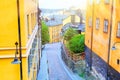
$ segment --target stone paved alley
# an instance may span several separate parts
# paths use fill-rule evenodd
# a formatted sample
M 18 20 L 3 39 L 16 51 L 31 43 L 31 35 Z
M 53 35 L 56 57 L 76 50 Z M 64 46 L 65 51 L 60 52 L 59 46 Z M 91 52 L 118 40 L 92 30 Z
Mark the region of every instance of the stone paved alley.
M 66 66 L 61 58 L 61 43 L 56 43 L 52 44 L 46 44 L 45 47 L 42 52 L 41 64 L 40 69 L 37 80 L 83 80 L 83 79 L 79 77 L 75 74 L 70 71 L 67 66 Z

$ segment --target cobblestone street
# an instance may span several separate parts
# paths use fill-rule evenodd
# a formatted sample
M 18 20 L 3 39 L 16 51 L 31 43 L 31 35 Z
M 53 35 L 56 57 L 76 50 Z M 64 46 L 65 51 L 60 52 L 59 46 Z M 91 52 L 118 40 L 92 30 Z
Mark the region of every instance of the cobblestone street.
M 46 44 L 45 47 L 42 52 L 41 66 L 40 71 L 38 75 L 38 76 L 37 80 L 84 80 L 82 79 L 74 74 L 75 73 L 72 73 L 64 63 L 61 58 L 61 44 L 59 43 L 55 43 L 53 44 Z

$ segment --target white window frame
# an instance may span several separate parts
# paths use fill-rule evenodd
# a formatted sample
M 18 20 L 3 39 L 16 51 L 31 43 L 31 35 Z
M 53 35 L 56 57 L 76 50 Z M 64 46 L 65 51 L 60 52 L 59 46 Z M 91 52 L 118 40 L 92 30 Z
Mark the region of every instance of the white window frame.
M 120 37 L 120 22 L 118 22 L 117 31 L 117 37 Z
M 105 19 L 104 22 L 104 27 L 103 31 L 106 32 L 108 32 L 108 19 Z
M 100 23 L 100 19 L 98 18 L 96 18 L 96 29 L 99 29 Z

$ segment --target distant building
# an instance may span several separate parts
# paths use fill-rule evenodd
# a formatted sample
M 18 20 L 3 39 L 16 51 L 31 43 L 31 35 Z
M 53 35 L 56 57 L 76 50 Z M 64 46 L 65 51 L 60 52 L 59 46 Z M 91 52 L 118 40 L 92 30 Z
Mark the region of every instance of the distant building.
M 80 24 L 80 17 L 76 15 L 71 15 L 69 16 L 63 20 L 63 25 L 62 30 L 63 34 L 68 28 L 72 28 L 78 31 L 79 33 L 84 32 L 85 32 L 85 24 Z
M 120 41 L 120 8 L 120 4 L 119 0 L 86 0 L 88 1 L 86 15 L 86 21 L 85 44 L 86 48 L 85 49 L 86 57 L 87 69 L 89 69 L 101 79 L 99 80 L 120 80 L 120 44 L 118 44 Z M 116 51 L 111 49 L 114 48 L 117 47 Z
M 40 43 L 40 29 L 39 31 L 40 26 L 38 26 L 37 17 L 38 19 L 37 13 L 38 9 L 37 11 L 38 1 L 36 0 L 9 0 L 11 1 L 5 0 L 1 0 L 3 1 L 0 1 L 0 22 L 0 80 L 36 80 L 37 75 L 40 67 L 40 55 L 41 57 L 40 48 L 41 44 Z M 20 53 L 19 48 L 19 35 L 21 39 L 21 45 L 22 62 L 21 64 L 12 64 L 14 61 L 14 63 L 16 62 L 17 63 L 17 57 L 19 61 L 19 57 Z M 17 7 L 17 1 L 19 1 L 19 9 Z M 20 10 L 20 14 L 18 16 L 18 14 L 17 10 Z M 21 36 L 18 31 L 21 30 Z M 18 27 L 18 25 L 20 25 L 20 30 Z M 15 56 L 16 53 L 16 58 Z M 22 73 L 22 78 L 21 76 Z M 23 79 L 20 79 L 21 78 Z
M 49 16 L 50 20 L 46 21 L 46 24 L 49 28 L 50 42 L 51 43 L 60 42 L 61 40 L 61 30 L 63 25 L 62 20 L 67 16 L 61 15 L 55 15 L 53 16 Z

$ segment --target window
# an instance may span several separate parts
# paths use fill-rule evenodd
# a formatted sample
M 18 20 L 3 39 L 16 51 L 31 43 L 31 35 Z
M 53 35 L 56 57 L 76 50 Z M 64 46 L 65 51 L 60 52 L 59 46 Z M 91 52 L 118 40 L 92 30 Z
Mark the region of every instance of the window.
M 108 32 L 108 20 L 106 18 L 104 21 L 104 30 L 102 31 L 107 32 Z
M 92 17 L 90 17 L 88 23 L 90 28 L 91 26 L 92 28 Z
M 99 4 L 100 2 L 100 0 L 96 0 L 96 4 Z
M 96 18 L 96 29 L 99 29 L 100 23 L 100 19 L 98 18 Z
M 120 37 L 120 22 L 118 22 L 117 34 L 117 37 Z
M 105 0 L 105 3 L 108 4 L 109 4 L 110 0 Z

